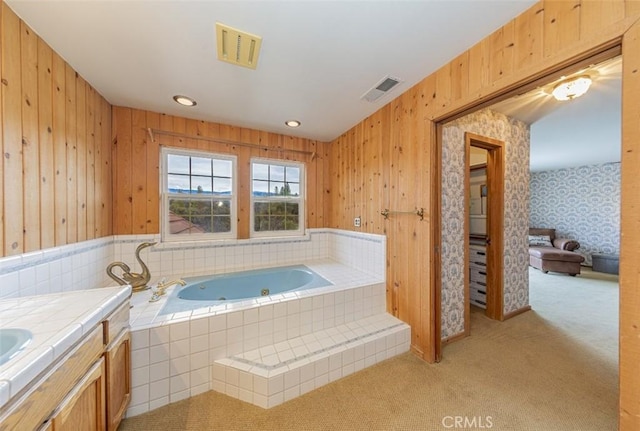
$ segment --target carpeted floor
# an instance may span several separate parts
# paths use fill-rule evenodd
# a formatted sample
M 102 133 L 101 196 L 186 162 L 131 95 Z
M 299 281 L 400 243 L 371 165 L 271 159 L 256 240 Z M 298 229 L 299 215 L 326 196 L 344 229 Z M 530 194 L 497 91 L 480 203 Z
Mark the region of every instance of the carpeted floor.
M 618 286 L 616 277 L 586 271 L 577 278 L 531 270 L 531 311 L 504 322 L 490 321 L 476 308 L 472 313 L 471 336 L 445 347 L 442 363 L 428 365 L 408 353 L 354 374 L 269 410 L 265 410 L 212 391 L 124 421 L 119 431 L 238 430 L 430 430 L 469 429 L 565 431 L 601 431 L 617 429 L 618 375 L 617 349 L 618 343 Z

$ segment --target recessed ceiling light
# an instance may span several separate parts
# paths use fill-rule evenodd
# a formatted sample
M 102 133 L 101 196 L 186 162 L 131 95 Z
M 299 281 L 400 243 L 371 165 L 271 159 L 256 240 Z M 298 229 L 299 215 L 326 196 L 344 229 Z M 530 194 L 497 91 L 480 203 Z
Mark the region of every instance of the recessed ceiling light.
M 285 122 L 285 125 L 289 126 L 287 127 L 295 128 L 300 126 L 301 124 L 301 122 L 297 120 L 289 120 Z
M 175 95 L 174 97 L 173 95 L 173 100 L 178 103 L 185 106 L 189 106 L 189 107 L 197 105 L 196 101 L 186 96 L 179 95 Z

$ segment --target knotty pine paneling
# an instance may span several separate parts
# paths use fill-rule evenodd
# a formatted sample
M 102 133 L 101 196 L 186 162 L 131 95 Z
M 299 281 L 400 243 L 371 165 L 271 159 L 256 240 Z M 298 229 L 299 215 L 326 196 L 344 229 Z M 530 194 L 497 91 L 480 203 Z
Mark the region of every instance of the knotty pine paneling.
M 101 236 L 111 235 L 110 219 L 101 217 L 107 221 L 98 229 L 93 211 L 99 208 L 103 217 L 111 212 L 110 189 L 111 185 L 110 152 L 100 159 L 109 169 L 102 169 L 99 182 L 94 174 L 95 146 L 103 147 L 104 139 L 110 145 L 110 131 L 95 136 L 95 112 L 101 112 L 102 121 L 110 127 L 110 105 L 66 63 L 3 2 L 0 21 L 1 101 L 0 132 L 2 136 L 2 159 L 0 170 L 2 193 L 0 201 L 0 213 L 3 222 L 0 231 L 0 256 L 15 255 L 96 237 L 97 230 Z
M 114 234 L 156 234 L 160 232 L 160 186 L 159 179 L 160 145 L 236 155 L 238 175 L 238 238 L 248 238 L 250 230 L 250 160 L 254 157 L 293 160 L 305 163 L 307 194 L 305 205 L 306 226 L 310 228 L 325 227 L 326 197 L 328 147 L 326 143 L 250 129 L 162 114 L 124 107 L 113 107 L 112 117 L 115 140 L 113 156 L 114 171 L 113 182 Z M 147 131 L 148 127 L 185 135 L 180 137 L 155 134 L 152 142 Z M 316 152 L 315 156 L 285 151 L 286 149 Z M 233 144 L 233 142 L 255 144 L 262 148 L 254 148 Z M 224 141 L 219 143 L 208 140 L 193 138 L 199 136 L 209 139 L 220 139 Z
M 620 296 L 620 367 L 619 371 L 620 391 L 620 431 L 640 429 L 640 348 L 640 270 L 637 264 L 640 260 L 640 219 L 637 214 L 640 201 L 638 173 L 640 166 L 640 21 L 636 23 L 625 35 L 623 41 L 623 98 L 622 102 L 621 217 Z
M 573 2 L 541 1 L 469 49 L 330 143 L 330 185 L 328 223 L 330 227 L 378 233 L 380 221 L 387 236 L 387 310 L 412 326 L 412 350 L 431 362 L 436 359 L 435 321 L 430 301 L 435 297 L 429 263 L 438 260 L 430 246 L 431 230 L 430 202 L 439 191 L 439 185 L 433 183 L 430 156 L 437 153 L 434 120 L 446 118 L 516 86 L 543 76 L 557 65 L 567 65 L 585 53 L 620 37 L 633 20 L 631 14 L 639 14 L 638 7 L 621 1 L 599 2 L 577 0 Z M 417 221 L 415 216 L 404 214 L 393 215 L 386 221 L 378 214 L 381 209 L 408 211 L 423 206 L 427 213 L 423 222 Z M 368 189 L 365 185 L 378 176 L 381 184 L 376 190 Z M 353 228 L 353 216 L 363 216 L 361 228 Z M 626 97 L 640 97 L 626 93 Z M 376 134 L 369 132 L 378 127 Z M 370 163 L 378 158 L 380 163 Z

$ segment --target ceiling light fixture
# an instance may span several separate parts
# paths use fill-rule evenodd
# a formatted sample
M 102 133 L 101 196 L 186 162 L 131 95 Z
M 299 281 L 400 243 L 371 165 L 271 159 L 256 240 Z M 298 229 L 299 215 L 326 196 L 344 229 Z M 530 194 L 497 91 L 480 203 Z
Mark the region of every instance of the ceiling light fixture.
M 287 120 L 289 121 L 285 121 L 285 125 L 292 128 L 296 128 L 300 126 L 301 124 L 301 122 L 297 120 Z
M 179 95 L 175 95 L 174 97 L 173 95 L 173 100 L 179 104 L 190 107 L 197 105 L 197 104 L 195 100 L 186 96 Z
M 553 87 L 552 95 L 559 101 L 571 100 L 581 96 L 587 92 L 590 86 L 592 81 L 590 77 L 586 75 L 583 75 L 564 80 Z

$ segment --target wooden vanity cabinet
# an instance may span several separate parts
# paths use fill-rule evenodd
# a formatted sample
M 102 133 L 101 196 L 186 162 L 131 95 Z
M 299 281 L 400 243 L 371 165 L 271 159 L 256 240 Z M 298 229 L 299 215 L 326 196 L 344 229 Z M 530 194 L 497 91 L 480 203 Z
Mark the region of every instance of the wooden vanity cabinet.
M 104 356 L 106 364 L 106 417 L 107 431 L 116 431 L 125 413 L 131 398 L 131 347 L 129 325 L 130 305 L 127 301 L 107 317 L 103 322 L 103 329 L 105 348 Z
M 81 380 L 64 399 L 54 413 L 50 420 L 52 431 L 105 431 L 106 427 L 105 412 L 105 362 L 102 357 L 85 375 Z
M 23 394 L 0 410 L 0 431 L 116 431 L 125 413 L 131 398 L 131 373 L 129 317 L 130 302 L 126 301 L 88 334 L 67 354 L 57 362 L 53 364 L 46 374 L 30 385 Z
M 107 431 L 116 431 L 125 413 L 131 398 L 131 353 L 130 332 L 127 330 L 123 330 L 118 338 L 113 341 L 108 347 L 105 353 L 105 357 L 107 373 L 106 376 L 107 400 L 106 409 Z

